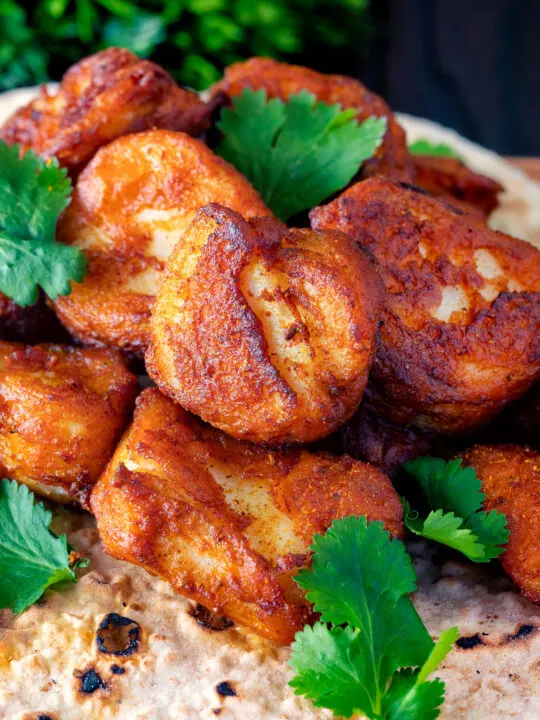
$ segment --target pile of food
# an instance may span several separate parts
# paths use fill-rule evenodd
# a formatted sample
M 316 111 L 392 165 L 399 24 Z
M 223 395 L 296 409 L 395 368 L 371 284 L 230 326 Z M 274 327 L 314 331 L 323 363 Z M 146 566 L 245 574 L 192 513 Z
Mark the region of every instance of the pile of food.
M 257 57 L 230 67 L 204 98 L 177 86 L 163 68 L 114 47 L 73 65 L 54 94 L 45 89 L 0 127 L 0 467 L 0 698 L 0 718 L 65 720 L 69 718 L 298 718 L 363 717 L 382 719 L 537 717 L 539 680 L 534 648 L 540 634 L 540 443 L 540 251 L 531 244 L 487 227 L 503 186 L 471 170 L 450 148 L 421 142 L 410 145 L 386 102 L 357 81 Z

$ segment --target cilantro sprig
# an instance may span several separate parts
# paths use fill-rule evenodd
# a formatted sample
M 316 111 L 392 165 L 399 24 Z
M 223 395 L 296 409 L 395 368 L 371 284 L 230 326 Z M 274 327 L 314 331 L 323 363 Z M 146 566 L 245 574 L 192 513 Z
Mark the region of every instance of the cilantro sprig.
M 217 126 L 224 136 L 216 152 L 232 164 L 250 180 L 272 212 L 284 221 L 300 212 L 318 205 L 334 193 L 346 186 L 358 171 L 365 160 L 371 158 L 381 143 L 386 129 L 386 118 L 370 117 L 360 124 L 355 120 L 356 109 L 343 110 L 340 105 L 329 105 L 316 101 L 315 96 L 306 91 L 291 96 L 287 103 L 276 98 L 268 100 L 264 89 L 256 91 L 248 88 L 233 100 L 233 107 L 224 109 Z
M 61 211 L 68 205 L 72 187 L 65 169 L 60 169 L 56 160 L 44 161 L 29 151 L 19 158 L 19 147 L 0 142 L 0 291 L 21 306 L 33 305 L 37 300 L 39 285 L 51 299 L 71 293 L 70 280 L 80 282 L 86 273 L 87 265 L 86 255 L 76 248 L 55 242 L 56 223 Z
M 410 153 L 414 155 L 438 157 L 447 157 L 462 160 L 461 156 L 449 145 L 442 143 L 433 143 L 425 139 L 419 139 L 409 144 L 408 148 Z
M 61 582 L 68 581 L 76 582 L 75 568 L 88 566 L 88 560 L 78 557 L 76 553 L 71 552 L 65 534 L 58 538 L 48 529 L 53 515 L 40 503 L 34 504 L 34 495 L 23 485 L 4 479 L 0 485 L 0 608 L 12 608 L 14 613 L 19 614 L 38 600 L 48 588 L 58 589 Z
M 305 590 L 316 611 L 321 614 L 320 621 L 296 635 L 290 663 L 296 675 L 290 683 L 297 694 L 306 695 L 318 707 L 330 708 L 336 715 L 349 717 L 357 712 L 375 720 L 427 720 L 437 717 L 444 697 L 444 685 L 439 679 L 427 680 L 445 658 L 458 636 L 457 627 L 444 631 L 435 645 L 407 595 L 416 590 L 416 578 L 411 560 L 402 542 L 389 536 L 381 522 L 368 523 L 365 517 L 351 517 L 335 521 L 325 536 L 316 535 L 312 546 L 313 562 L 312 569 L 301 571 L 296 581 Z
M 494 510 L 488 513 L 481 510 L 485 496 L 481 491 L 481 482 L 476 476 L 475 470 L 470 467 L 463 468 L 459 459 L 447 461 L 437 458 L 423 457 L 404 464 L 404 469 L 416 481 L 429 512 L 426 516 L 412 509 L 407 501 L 403 499 L 404 509 L 404 522 L 407 528 L 416 534 L 449 546 L 461 552 L 471 560 L 477 562 L 488 562 L 502 553 L 509 536 L 506 516 Z

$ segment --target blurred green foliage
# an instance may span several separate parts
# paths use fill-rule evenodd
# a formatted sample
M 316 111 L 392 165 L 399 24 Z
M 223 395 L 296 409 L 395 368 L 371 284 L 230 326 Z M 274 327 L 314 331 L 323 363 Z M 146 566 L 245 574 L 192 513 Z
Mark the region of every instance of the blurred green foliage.
M 168 69 L 178 81 L 198 89 L 206 87 L 219 77 L 224 66 L 252 55 L 266 55 L 304 63 L 328 70 L 336 69 L 338 59 L 342 69 L 349 63 L 354 63 L 364 43 L 369 25 L 366 11 L 369 0 L 149 0 L 138 2 L 126 0 L 40 0 L 33 3 L 18 3 L 11 0 L 0 0 L 0 90 L 60 78 L 69 65 L 81 58 L 110 45 L 127 47 L 140 55 L 154 59 Z

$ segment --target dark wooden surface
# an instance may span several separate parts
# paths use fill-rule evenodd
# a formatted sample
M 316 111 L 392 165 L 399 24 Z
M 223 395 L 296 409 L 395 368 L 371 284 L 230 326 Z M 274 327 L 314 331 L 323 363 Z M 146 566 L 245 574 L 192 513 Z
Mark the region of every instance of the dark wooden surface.
M 375 31 L 363 65 L 361 77 L 370 88 L 383 95 L 393 109 L 434 120 L 457 131 L 465 137 L 503 155 L 540 156 L 540 0 L 376 0 L 371 2 Z

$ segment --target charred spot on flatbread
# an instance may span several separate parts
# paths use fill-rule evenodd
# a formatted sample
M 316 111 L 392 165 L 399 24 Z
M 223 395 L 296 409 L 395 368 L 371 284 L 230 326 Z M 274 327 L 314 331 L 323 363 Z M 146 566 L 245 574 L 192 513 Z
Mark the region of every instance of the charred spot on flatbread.
M 482 639 L 478 633 L 474 635 L 470 636 L 462 636 L 456 641 L 456 645 L 460 648 L 466 650 L 472 649 L 480 645 L 483 645 L 484 643 Z
M 131 619 L 113 612 L 106 615 L 99 626 L 96 635 L 96 642 L 99 652 L 106 654 L 118 656 L 130 656 L 138 650 L 140 642 L 140 624 Z
M 114 664 L 110 666 L 110 669 L 111 673 L 115 675 L 121 675 L 125 673 L 125 669 L 121 666 Z
M 74 676 L 80 680 L 79 692 L 86 694 L 92 694 L 97 690 L 101 689 L 105 690 L 109 687 L 94 668 L 90 668 L 83 672 L 76 670 L 74 672 Z
M 536 633 L 538 629 L 538 627 L 532 624 L 524 624 L 519 626 L 514 634 L 508 634 L 505 639 L 507 642 L 511 642 L 520 641 Z
M 222 697 L 236 697 L 237 693 L 228 681 L 222 681 L 215 686 L 215 689 L 218 695 Z

